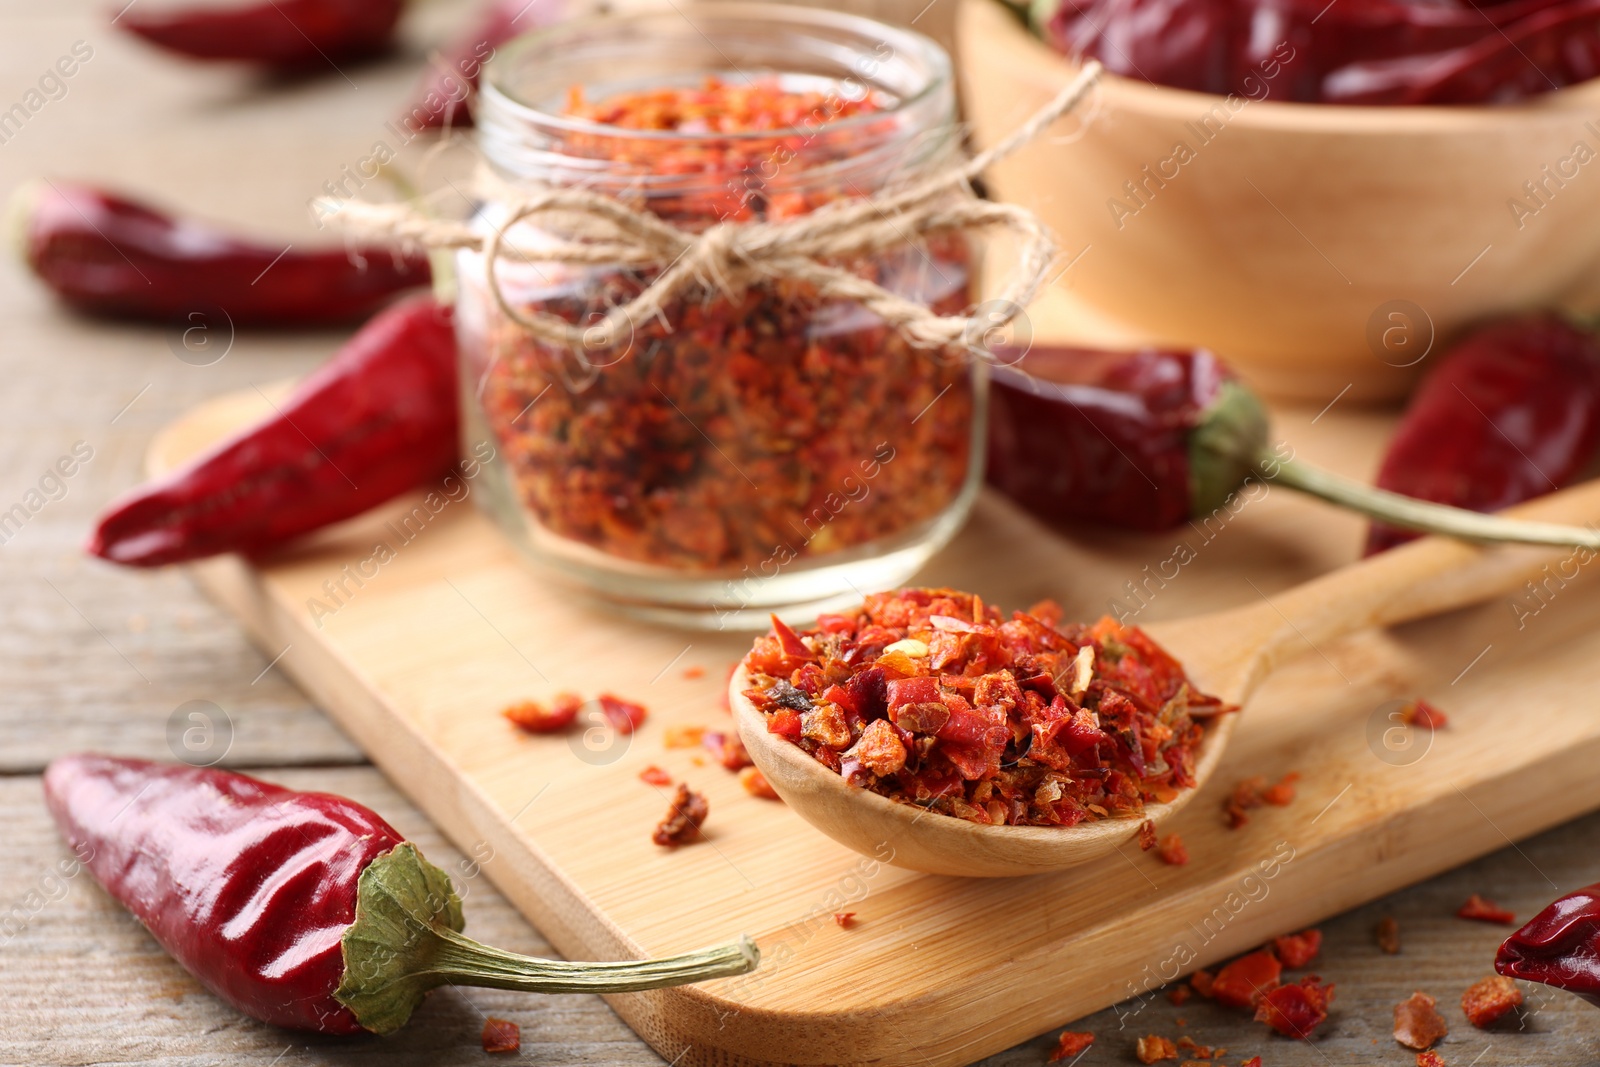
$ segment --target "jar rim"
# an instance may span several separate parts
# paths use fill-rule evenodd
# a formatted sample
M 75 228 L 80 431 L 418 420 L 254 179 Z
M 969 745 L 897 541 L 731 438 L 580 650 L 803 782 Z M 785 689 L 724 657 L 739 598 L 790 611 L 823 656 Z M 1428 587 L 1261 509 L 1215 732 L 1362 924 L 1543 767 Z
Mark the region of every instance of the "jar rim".
M 914 108 L 948 88 L 954 75 L 949 55 L 937 42 L 917 31 L 862 16 L 832 10 L 758 0 L 699 0 L 691 7 L 636 13 L 595 15 L 566 20 L 521 36 L 487 62 L 481 81 L 481 105 L 505 112 L 508 117 L 572 134 L 677 144 L 763 142 L 815 132 L 803 126 L 729 132 L 632 129 L 558 113 L 530 105 L 501 88 L 496 75 L 511 68 L 529 51 L 552 50 L 562 42 L 582 37 L 601 26 L 626 24 L 636 29 L 641 22 L 683 19 L 692 23 L 715 49 L 715 42 L 699 24 L 739 18 L 758 18 L 770 24 L 852 31 L 864 41 L 886 42 L 895 50 L 920 58 L 927 76 L 914 92 L 895 96 L 890 107 L 826 121 L 828 132 L 848 132 Z

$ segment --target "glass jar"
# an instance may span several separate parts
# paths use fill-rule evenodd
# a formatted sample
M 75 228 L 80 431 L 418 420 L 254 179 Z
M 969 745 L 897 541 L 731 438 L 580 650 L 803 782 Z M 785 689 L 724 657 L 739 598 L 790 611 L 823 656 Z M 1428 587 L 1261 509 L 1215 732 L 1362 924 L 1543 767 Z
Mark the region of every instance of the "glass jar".
M 986 380 L 981 362 L 960 351 L 921 351 L 859 304 L 822 298 L 807 284 L 776 277 L 732 293 L 711 280 L 652 319 L 568 349 L 538 342 L 505 314 L 488 289 L 484 256 L 467 250 L 456 260 L 467 445 L 493 444 L 480 499 L 525 555 L 627 611 L 676 623 L 715 628 L 765 626 L 769 611 L 797 619 L 902 583 L 959 529 L 980 485 Z M 928 38 L 855 16 L 783 5 L 703 3 L 673 11 L 574 21 L 518 39 L 487 67 L 478 115 L 480 150 L 501 180 L 594 190 L 694 231 L 718 222 L 788 218 L 840 197 L 868 196 L 956 163 L 959 149 L 949 58 Z M 574 116 L 573 101 L 599 102 L 643 90 L 706 85 L 709 78 L 815 94 L 818 105 L 789 128 L 733 133 L 626 128 Z M 494 272 L 507 303 L 588 324 L 641 291 L 656 271 L 587 267 L 502 256 Z M 841 265 L 942 314 L 958 314 L 970 305 L 969 249 L 958 234 L 917 240 Z M 536 247 L 541 234 L 525 219 L 505 234 L 518 248 Z M 479 227 L 501 226 L 505 212 L 490 202 L 476 216 Z

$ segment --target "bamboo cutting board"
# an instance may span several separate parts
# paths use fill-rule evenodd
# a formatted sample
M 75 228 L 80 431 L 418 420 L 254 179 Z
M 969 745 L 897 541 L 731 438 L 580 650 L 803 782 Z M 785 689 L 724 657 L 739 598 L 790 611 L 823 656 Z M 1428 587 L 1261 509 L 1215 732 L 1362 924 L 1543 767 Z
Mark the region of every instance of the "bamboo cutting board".
M 223 558 L 193 567 L 196 580 L 240 619 L 262 649 L 332 713 L 376 763 L 477 862 L 452 873 L 459 884 L 485 874 L 571 959 L 674 953 L 751 933 L 765 954 L 757 973 L 700 986 L 609 998 L 621 1016 L 672 1064 L 965 1064 L 1114 1002 L 1146 996 L 1165 981 L 1600 806 L 1600 719 L 1591 710 L 1600 681 L 1600 607 L 1587 574 L 1516 606 L 1510 601 L 1314 649 L 1276 674 L 1248 707 L 1212 786 L 1167 827 L 1186 838 L 1193 862 L 1175 869 L 1129 845 L 1097 867 L 1017 880 L 963 880 L 912 874 L 848 851 L 813 831 L 782 805 L 745 795 L 731 774 L 692 751 L 664 749 L 663 728 L 676 723 L 732 730 L 718 692 L 748 638 L 667 631 L 601 614 L 527 568 L 464 498 L 401 527 L 419 501 L 408 499 L 313 538 L 260 568 Z M 1226 520 L 1151 538 L 1078 530 L 1070 541 L 990 497 L 921 580 L 971 589 L 1008 609 L 1054 595 L 1071 617 L 1096 618 L 1117 598 L 1143 621 L 1224 608 L 1272 594 L 1354 558 L 1361 522 L 1277 490 L 1247 500 Z M 649 706 L 650 721 L 631 738 L 521 736 L 497 714 L 505 704 L 562 690 L 611 691 Z M 1279 412 L 1278 429 L 1302 457 L 1362 477 L 1370 473 L 1388 418 L 1333 410 Z M 163 470 L 269 407 L 260 391 L 217 399 L 166 430 L 152 447 L 151 467 Z M 637 777 L 652 762 L 709 796 L 707 841 L 668 852 L 648 841 L 668 796 Z M 1258 810 L 1248 827 L 1225 829 L 1219 805 L 1237 779 L 1301 773 L 1295 804 Z M 1422 695 L 1450 714 L 1450 726 L 1429 738 L 1393 732 L 1396 701 Z M 390 561 L 363 567 L 380 541 L 394 549 Z M 857 913 L 852 930 L 830 920 L 838 910 Z

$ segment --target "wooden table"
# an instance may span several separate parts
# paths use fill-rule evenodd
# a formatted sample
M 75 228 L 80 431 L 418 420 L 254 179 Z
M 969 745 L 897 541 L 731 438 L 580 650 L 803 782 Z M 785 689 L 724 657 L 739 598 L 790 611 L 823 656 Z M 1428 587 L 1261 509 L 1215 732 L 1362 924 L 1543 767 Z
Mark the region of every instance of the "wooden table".
M 204 397 L 308 370 L 336 347 L 341 335 L 277 336 L 240 333 L 224 358 L 203 368 L 175 358 L 173 331 L 86 323 L 59 312 L 13 259 L 0 264 L 0 312 L 8 326 L 0 353 L 0 512 L 23 499 L 57 457 L 86 441 L 94 458 L 0 546 L 0 648 L 4 648 L 0 724 L 0 1003 L 0 1064 L 340 1064 L 372 1060 L 433 1065 L 485 1063 L 477 1035 L 486 1012 L 523 1026 L 523 1061 L 549 1064 L 662 1062 L 595 997 L 532 998 L 490 991 L 436 992 L 401 1038 L 384 1042 L 314 1040 L 252 1023 L 208 996 L 87 878 L 54 881 L 50 868 L 65 855 L 40 802 L 39 772 L 53 755 L 83 748 L 168 759 L 172 716 L 189 700 L 223 708 L 233 733 L 225 763 L 294 785 L 341 791 L 376 807 L 452 871 L 461 857 L 179 572 L 128 572 L 84 559 L 77 548 L 96 509 L 138 479 L 144 449 L 155 429 Z M 385 126 L 411 82 L 426 45 L 463 5 L 445 0 L 420 8 L 408 56 L 298 84 L 268 87 L 237 74 L 170 63 L 107 28 L 98 2 L 34 5 L 10 0 L 2 7 L 0 111 L 81 39 L 94 57 L 0 147 L 0 192 L 41 175 L 97 179 L 281 236 L 285 244 L 318 239 L 304 202 L 394 133 Z M 1468 1027 L 1453 1007 L 1461 989 L 1484 973 L 1503 930 L 1452 918 L 1465 896 L 1479 891 L 1527 915 L 1555 895 L 1600 877 L 1600 816 L 1587 818 L 1327 923 L 1321 974 L 1340 985 L 1336 1013 L 1322 1040 L 1305 1046 L 1268 1036 L 1259 1026 L 1204 1002 L 1133 1001 L 1073 1025 L 1100 1035 L 1082 1065 L 1133 1063 L 1133 1039 L 1151 1031 L 1231 1048 L 1230 1062 L 1260 1053 L 1268 1066 L 1413 1062 L 1389 1037 L 1390 1005 L 1419 987 L 1439 997 L 1455 1030 L 1442 1049 L 1451 1064 L 1585 1064 L 1600 1059 L 1600 1031 L 1586 1005 L 1534 986 L 1522 1025 L 1483 1034 Z M 466 878 L 469 930 L 486 941 L 533 954 L 550 949 L 483 878 Z M 1399 958 L 1379 953 L 1371 929 L 1383 914 L 1399 918 L 1406 948 Z M 1051 1034 L 986 1061 L 992 1065 L 1042 1063 Z

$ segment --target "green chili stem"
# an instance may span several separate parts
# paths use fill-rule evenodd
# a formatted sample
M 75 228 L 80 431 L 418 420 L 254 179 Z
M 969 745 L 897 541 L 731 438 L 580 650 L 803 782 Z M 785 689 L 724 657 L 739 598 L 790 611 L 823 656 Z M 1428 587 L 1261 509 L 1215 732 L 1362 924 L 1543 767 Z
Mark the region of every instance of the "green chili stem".
M 1255 464 L 1263 477 L 1393 526 L 1475 542 L 1531 544 L 1600 550 L 1600 531 L 1552 523 L 1534 522 L 1488 515 L 1424 501 L 1368 485 L 1292 460 L 1283 460 L 1264 449 Z
M 611 993 L 653 989 L 747 973 L 755 967 L 760 956 L 753 941 L 746 936 L 732 943 L 675 956 L 636 961 L 570 962 L 524 956 L 489 947 L 450 930 L 437 930 L 442 942 L 431 958 L 428 972 L 451 984 L 543 993 Z

